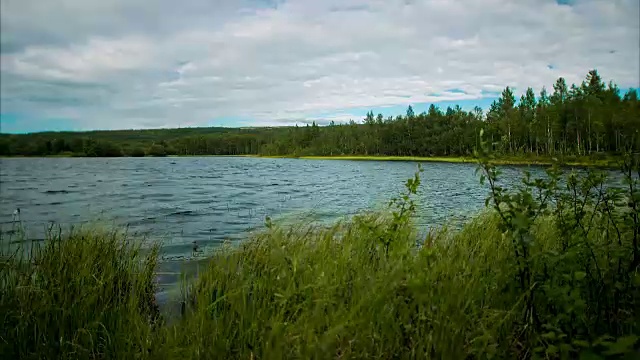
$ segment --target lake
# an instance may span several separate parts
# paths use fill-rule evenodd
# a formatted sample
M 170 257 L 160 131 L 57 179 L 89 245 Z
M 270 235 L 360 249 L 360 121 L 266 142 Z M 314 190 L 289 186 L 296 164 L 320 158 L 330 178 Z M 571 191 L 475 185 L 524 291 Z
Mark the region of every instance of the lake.
M 14 209 L 21 208 L 20 217 L 30 239 L 42 240 L 48 224 L 55 223 L 64 227 L 88 223 L 127 225 L 130 233 L 163 241 L 164 270 L 172 274 L 178 265 L 171 265 L 191 255 L 193 240 L 204 248 L 216 246 L 227 239 L 234 241 L 242 239 L 250 231 L 264 228 L 265 215 L 277 221 L 294 221 L 302 219 L 329 222 L 366 210 L 385 207 L 390 199 L 403 191 L 405 181 L 415 173 L 417 162 L 351 161 L 253 158 L 249 157 L 180 157 L 173 158 L 0 158 L 0 225 L 3 231 L 11 230 Z M 424 170 L 417 202 L 419 206 L 417 224 L 424 230 L 432 226 L 459 222 L 482 210 L 488 189 L 480 185 L 475 164 L 423 163 Z M 516 167 L 504 167 L 504 182 L 518 182 L 522 171 Z M 172 284 L 178 278 L 173 274 L 162 280 Z
M 190 253 L 193 240 L 204 246 L 216 246 L 226 239 L 233 240 L 241 239 L 247 231 L 264 227 L 265 215 L 281 221 L 305 219 L 327 222 L 374 208 L 383 208 L 390 199 L 404 190 L 404 182 L 415 173 L 417 163 L 411 162 L 355 161 L 280 159 L 241 157 L 181 157 L 173 158 L 0 158 L 0 223 L 5 231 L 11 226 L 14 209 L 21 208 L 20 218 L 30 237 L 42 237 L 48 224 L 53 223 L 64 226 L 93 222 L 128 226 L 130 233 L 164 241 L 166 256 L 180 256 Z M 417 201 L 419 205 L 418 225 L 428 227 L 471 216 L 484 206 L 488 188 L 480 186 L 475 164 L 423 163 L 422 183 Z M 506 182 L 519 181 L 521 171 L 517 168 L 505 168 L 503 177 Z

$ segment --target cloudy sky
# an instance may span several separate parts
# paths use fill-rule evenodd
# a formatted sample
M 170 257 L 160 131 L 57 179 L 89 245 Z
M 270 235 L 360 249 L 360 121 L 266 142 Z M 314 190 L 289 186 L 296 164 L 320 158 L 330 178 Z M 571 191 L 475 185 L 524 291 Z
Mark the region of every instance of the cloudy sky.
M 1 0 L 1 39 L 0 118 L 2 132 L 204 126 L 280 125 L 306 121 L 359 120 L 368 109 L 387 114 L 399 113 L 411 103 L 420 111 L 431 103 L 486 107 L 507 84 L 520 92 L 528 86 L 550 88 L 557 77 L 564 76 L 569 83 L 581 81 L 589 69 L 597 68 L 605 80 L 614 80 L 621 88 L 640 87 L 640 6 L 637 0 L 188 0 Z

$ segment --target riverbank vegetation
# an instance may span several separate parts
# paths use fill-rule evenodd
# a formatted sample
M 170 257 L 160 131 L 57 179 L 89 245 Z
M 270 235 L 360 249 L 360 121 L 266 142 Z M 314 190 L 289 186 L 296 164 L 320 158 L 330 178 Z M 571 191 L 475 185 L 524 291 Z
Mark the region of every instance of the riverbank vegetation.
M 248 155 L 294 156 L 329 156 L 436 157 L 471 157 L 479 142 L 478 134 L 481 128 L 492 144 L 492 150 L 503 157 L 517 158 L 519 162 L 529 163 L 554 157 L 578 157 L 582 163 L 597 162 L 628 150 L 640 151 L 640 102 L 635 88 L 623 93 L 611 82 L 605 84 L 596 70 L 591 70 L 581 84 L 569 86 L 563 78 L 557 79 L 552 91 L 542 88 L 538 94 L 529 87 L 518 101 L 512 88 L 507 87 L 488 109 L 464 110 L 458 106 L 441 109 L 433 105 L 425 112 L 416 114 L 410 105 L 404 115 L 384 118 L 381 114 L 368 113 L 362 123 L 332 124 L 323 127 L 311 122 L 304 126 L 268 128 L 203 128 L 42 133 L 19 135 L 0 134 L 0 156 L 49 156 L 53 155 L 82 156 Z
M 265 230 L 236 245 L 228 244 L 215 251 L 195 281 L 183 284 L 182 311 L 176 320 L 159 313 L 153 298 L 153 272 L 159 249 L 155 246 L 143 248 L 120 232 L 80 231 L 66 236 L 56 235 L 27 257 L 4 249 L 0 271 L 2 325 L 0 352 L 10 358 L 136 358 L 140 359 L 279 358 L 538 358 L 629 359 L 637 357 L 640 344 L 640 171 L 637 158 L 627 155 L 622 168 L 623 184 L 611 183 L 602 172 L 591 170 L 584 174 L 564 174 L 554 165 L 544 178 L 532 179 L 526 172 L 521 186 L 508 190 L 500 185 L 500 169 L 492 163 L 491 144 L 482 143 L 477 154 L 480 180 L 488 187 L 487 210 L 457 230 L 437 226 L 420 238 L 411 221 L 418 210 L 412 200 L 420 188 L 420 172 L 406 182 L 406 192 L 390 202 L 388 213 L 362 214 L 330 226 L 307 224 L 280 226 L 267 219 Z
M 603 156 L 597 157 L 581 156 L 567 156 L 561 157 L 562 161 L 555 157 L 541 156 L 509 156 L 503 155 L 498 158 L 494 159 L 493 163 L 497 165 L 531 165 L 550 166 L 555 163 L 560 163 L 569 167 L 588 167 L 617 168 L 622 160 L 620 156 Z M 399 161 L 422 162 L 470 163 L 477 163 L 477 159 L 473 157 L 454 156 L 456 157 L 432 156 L 425 157 L 419 156 L 375 156 L 353 155 L 347 155 L 343 156 L 301 156 L 296 158 L 302 159 L 315 160 L 339 160 L 362 161 Z

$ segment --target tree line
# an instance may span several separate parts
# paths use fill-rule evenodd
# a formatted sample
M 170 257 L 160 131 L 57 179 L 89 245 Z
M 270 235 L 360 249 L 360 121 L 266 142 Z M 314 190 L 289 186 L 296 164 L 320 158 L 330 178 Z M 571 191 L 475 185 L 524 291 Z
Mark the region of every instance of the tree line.
M 640 103 L 636 89 L 631 89 L 624 93 L 612 82 L 605 84 L 596 70 L 590 70 L 581 84 L 569 86 L 564 78 L 558 78 L 550 92 L 544 87 L 537 93 L 529 87 L 518 100 L 512 88 L 506 87 L 485 113 L 479 106 L 468 112 L 459 106 L 442 109 L 432 104 L 427 111 L 417 114 L 410 105 L 405 114 L 386 118 L 381 114 L 368 113 L 362 121 L 320 126 L 314 122 L 302 127 L 256 128 L 247 129 L 219 128 L 146 130 L 82 133 L 48 133 L 0 136 L 0 155 L 54 155 L 63 154 L 81 156 L 241 155 L 246 154 L 299 156 L 306 155 L 334 156 L 343 155 L 426 156 L 468 156 L 479 144 L 479 135 L 481 128 L 496 153 L 503 155 L 546 156 L 581 156 L 639 150 L 640 146 Z

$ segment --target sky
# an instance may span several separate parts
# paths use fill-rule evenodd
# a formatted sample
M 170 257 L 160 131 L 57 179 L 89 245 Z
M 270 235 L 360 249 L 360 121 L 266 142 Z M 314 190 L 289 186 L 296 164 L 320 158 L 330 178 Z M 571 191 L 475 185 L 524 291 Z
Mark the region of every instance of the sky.
M 520 95 L 529 85 L 538 91 L 545 85 L 549 90 L 560 75 L 570 84 L 582 82 L 589 69 L 596 68 L 605 81 L 613 80 L 621 89 L 640 87 L 640 1 L 634 0 L 197 0 L 1 0 L 0 5 L 0 132 L 27 132 L 53 130 L 126 129 L 207 126 L 276 126 L 315 121 L 321 124 L 361 119 L 368 110 L 387 115 L 402 114 L 410 103 L 418 113 L 434 103 L 444 108 L 457 103 L 468 110 L 477 105 L 486 109 L 504 87 L 511 86 Z

